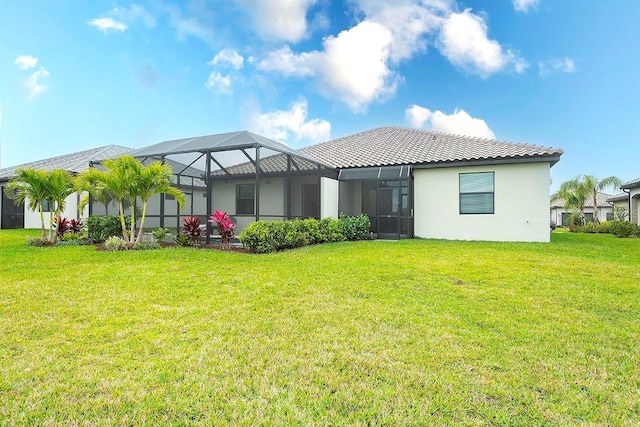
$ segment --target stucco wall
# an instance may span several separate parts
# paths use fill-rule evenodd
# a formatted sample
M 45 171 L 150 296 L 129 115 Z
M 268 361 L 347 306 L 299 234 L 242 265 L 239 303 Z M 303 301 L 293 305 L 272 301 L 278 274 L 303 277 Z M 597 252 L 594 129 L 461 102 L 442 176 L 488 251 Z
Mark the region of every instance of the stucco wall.
M 545 162 L 535 163 L 502 165 L 419 169 L 414 170 L 414 232 L 416 237 L 461 240 L 515 241 L 549 242 L 550 238 L 549 219 L 550 175 L 550 164 Z M 460 215 L 459 210 L 459 173 L 495 172 L 494 191 L 495 214 Z
M 343 213 L 348 216 L 358 215 L 358 214 L 362 213 L 362 181 L 344 181 L 339 183 L 339 213 Z
M 631 206 L 630 215 L 631 221 L 639 225 L 640 225 L 640 187 L 630 189 L 630 202 Z
M 70 219 L 78 219 L 78 213 L 77 209 L 78 205 L 78 193 L 74 193 L 67 197 L 65 209 L 61 215 L 63 217 Z M 26 207 L 30 201 L 26 200 L 25 203 L 25 209 L 24 224 L 25 228 L 40 228 L 41 226 L 40 217 L 39 212 L 30 210 Z M 45 220 L 45 226 L 47 229 L 50 225 L 49 217 L 50 215 L 48 211 L 44 212 Z
M 338 192 L 339 190 L 339 182 L 333 179 L 322 177 L 321 180 L 321 210 L 320 214 L 321 218 L 331 217 L 338 218 L 339 214 L 338 210 L 339 196 Z

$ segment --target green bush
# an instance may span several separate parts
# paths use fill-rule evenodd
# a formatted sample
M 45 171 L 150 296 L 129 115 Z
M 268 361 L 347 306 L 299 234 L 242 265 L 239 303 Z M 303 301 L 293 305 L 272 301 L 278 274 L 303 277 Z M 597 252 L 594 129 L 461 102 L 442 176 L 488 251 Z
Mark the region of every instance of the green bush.
M 258 253 L 274 252 L 279 250 L 295 248 L 313 244 L 361 239 L 368 235 L 370 226 L 369 218 L 364 214 L 357 217 L 347 217 L 343 216 L 339 219 L 325 218 L 320 220 L 314 219 L 279 221 L 258 221 L 250 224 L 239 236 L 240 241 L 253 252 Z
M 160 244 L 164 242 L 167 236 L 169 230 L 166 228 L 158 228 L 154 230 L 151 233 L 155 243 L 159 245 Z
M 346 240 L 360 240 L 366 238 L 370 231 L 370 220 L 368 216 L 364 214 L 357 215 L 359 216 L 351 217 L 341 215 L 339 219 L 339 224 L 342 232 Z
M 596 233 L 596 227 L 593 222 L 589 222 L 584 226 L 576 226 L 575 229 L 576 232 L 585 233 Z
M 114 236 L 122 237 L 122 229 L 119 216 L 111 215 L 105 216 L 92 216 L 87 219 L 87 230 L 89 238 L 98 243 L 106 241 L 107 238 Z M 124 221 L 128 230 L 130 227 L 130 218 L 126 217 Z
M 599 223 L 596 225 L 596 231 L 597 233 L 606 234 L 611 233 L 611 223 L 608 221 L 604 221 Z
M 110 236 L 112 237 L 107 238 L 104 244 L 105 249 L 109 251 L 116 251 L 125 250 L 127 247 L 127 242 L 124 241 L 122 237 L 114 236 Z
M 158 249 L 160 248 L 160 244 L 158 242 L 154 241 L 149 241 L 147 242 L 143 242 L 135 243 L 133 247 L 134 250 L 153 250 Z
M 33 237 L 29 236 L 26 238 L 26 242 L 27 246 L 38 247 L 46 246 L 47 240 L 40 237 Z
M 610 232 L 616 236 L 620 238 L 635 237 L 640 237 L 640 227 L 636 224 L 626 221 L 610 221 Z

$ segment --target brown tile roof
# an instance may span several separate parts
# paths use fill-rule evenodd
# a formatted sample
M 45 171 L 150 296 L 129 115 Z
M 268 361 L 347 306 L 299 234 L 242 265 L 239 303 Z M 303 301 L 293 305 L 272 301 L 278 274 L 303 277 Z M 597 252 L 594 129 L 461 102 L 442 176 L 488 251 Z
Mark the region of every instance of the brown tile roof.
M 548 158 L 555 162 L 564 153 L 562 149 L 535 145 L 509 142 L 400 127 L 381 127 L 299 149 L 305 154 L 333 167 L 344 168 L 412 164 L 429 164 L 474 161 L 487 161 L 505 159 Z
M 607 201 L 611 203 L 618 201 L 627 201 L 629 198 L 629 194 L 624 192 L 620 193 L 619 193 L 608 198 Z
M 260 159 L 260 167 L 261 173 L 283 173 L 287 172 L 287 155 L 283 154 L 276 154 Z M 254 175 L 256 170 L 253 163 L 248 161 L 243 163 L 224 168 L 228 171 L 226 172 L 218 169 L 211 172 L 211 176 L 228 176 L 227 172 L 233 176 L 240 175 Z M 317 170 L 318 165 L 303 158 L 292 156 L 292 164 L 291 166 L 292 172 L 305 171 L 312 171 Z
M 597 194 L 596 201 L 599 207 L 608 207 L 612 205 L 609 201 L 613 196 L 609 194 L 598 192 Z M 559 208 L 563 208 L 565 205 L 565 199 L 555 199 L 551 200 L 551 207 L 554 208 L 558 207 Z M 585 203 L 585 208 L 593 208 L 593 201 L 591 196 Z

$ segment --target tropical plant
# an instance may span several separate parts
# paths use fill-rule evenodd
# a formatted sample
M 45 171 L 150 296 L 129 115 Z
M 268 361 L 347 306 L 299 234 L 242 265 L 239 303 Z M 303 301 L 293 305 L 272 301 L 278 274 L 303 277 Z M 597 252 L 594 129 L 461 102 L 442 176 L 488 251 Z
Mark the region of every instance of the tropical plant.
M 185 195 L 176 188 L 171 186 L 170 178 L 173 172 L 170 166 L 159 162 L 155 162 L 146 167 L 132 156 L 123 155 L 117 158 L 103 161 L 104 170 L 92 169 L 80 174 L 78 181 L 78 189 L 86 191 L 94 196 L 99 200 L 106 200 L 107 196 L 118 202 L 120 221 L 123 239 L 132 245 L 136 242 L 140 242 L 143 230 L 148 200 L 156 194 L 165 193 L 174 196 L 181 207 L 185 201 Z M 130 229 L 128 232 L 125 220 L 125 202 L 134 207 L 138 197 L 143 204 L 140 227 L 136 235 L 136 215 L 135 208 L 131 209 Z M 88 196 L 81 201 L 81 208 L 88 203 Z
M 50 211 L 50 223 L 49 240 L 51 243 L 55 243 L 59 234 L 54 231 L 54 217 L 60 217 L 66 206 L 66 201 L 68 197 L 76 191 L 76 187 L 74 178 L 67 170 L 57 169 L 48 173 L 48 178 L 46 181 L 47 192 L 45 198 L 53 208 Z
M 105 241 L 104 246 L 106 250 L 111 251 L 118 251 L 127 249 L 127 241 L 118 236 L 111 236 Z
M 584 210 L 587 200 L 591 199 L 593 206 L 593 220 L 596 225 L 599 222 L 598 213 L 597 193 L 609 187 L 619 187 L 621 184 L 621 180 L 614 176 L 607 177 L 601 180 L 591 175 L 579 175 L 573 179 L 563 182 L 560 187 L 557 193 L 552 196 L 552 199 L 565 199 L 565 208 L 569 209 L 573 208 L 578 210 L 580 214 L 580 226 L 586 225 L 585 215 Z
M 14 201 L 17 206 L 27 203 L 27 206 L 30 210 L 39 212 L 41 225 L 41 238 L 46 239 L 45 223 L 43 209 L 43 202 L 46 198 L 48 194 L 47 183 L 49 173 L 43 170 L 27 169 L 18 169 L 15 175 L 6 186 L 5 191 L 6 196 Z
M 193 215 L 182 219 L 182 233 L 185 237 L 189 239 L 191 245 L 195 245 L 198 241 L 201 236 L 202 230 L 201 225 L 201 221 L 199 217 Z
M 234 231 L 236 227 L 227 213 L 215 210 L 209 219 L 209 222 L 213 222 L 216 223 L 221 237 L 221 245 L 222 249 L 230 249 L 230 242 L 234 235 Z
M 70 223 L 68 219 L 63 217 L 57 216 L 54 221 L 54 226 L 56 230 L 57 237 L 62 238 L 68 230 L 69 232 L 70 230 Z
M 182 233 L 180 233 L 175 237 L 174 241 L 179 245 L 185 247 L 190 246 L 192 245 L 192 241 L 189 237 Z
M 69 220 L 68 228 L 70 232 L 74 234 L 79 235 L 82 233 L 83 228 L 83 224 L 81 220 L 77 220 L 73 218 Z
M 155 243 L 160 244 L 164 242 L 168 233 L 168 229 L 166 228 L 162 228 L 162 227 L 156 229 L 152 231 L 152 236 L 154 240 Z
M 142 165 L 138 171 L 139 175 L 135 181 L 134 193 L 143 203 L 142 215 L 140 221 L 140 227 L 135 242 L 140 243 L 143 232 L 143 228 L 145 220 L 148 201 L 154 196 L 162 193 L 170 195 L 174 197 L 181 209 L 186 200 L 185 195 L 178 189 L 171 184 L 171 178 L 173 171 L 170 165 L 157 161 L 146 166 Z M 134 230 L 132 227 L 131 240 L 132 244 L 134 241 Z

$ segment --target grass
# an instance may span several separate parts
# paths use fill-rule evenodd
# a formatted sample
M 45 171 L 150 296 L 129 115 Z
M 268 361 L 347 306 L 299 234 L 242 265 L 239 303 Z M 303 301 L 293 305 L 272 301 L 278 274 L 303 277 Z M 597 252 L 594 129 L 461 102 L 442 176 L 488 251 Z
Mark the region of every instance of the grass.
M 408 424 L 523 425 L 575 424 L 638 425 L 640 419 L 640 240 L 554 232 L 551 244 L 457 242 L 424 240 L 356 242 L 324 245 L 275 254 L 255 255 L 175 248 L 154 251 L 96 252 L 92 247 L 26 248 L 25 237 L 38 232 L 1 230 L 0 239 L 0 425 L 283 425 Z

